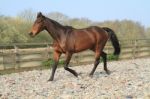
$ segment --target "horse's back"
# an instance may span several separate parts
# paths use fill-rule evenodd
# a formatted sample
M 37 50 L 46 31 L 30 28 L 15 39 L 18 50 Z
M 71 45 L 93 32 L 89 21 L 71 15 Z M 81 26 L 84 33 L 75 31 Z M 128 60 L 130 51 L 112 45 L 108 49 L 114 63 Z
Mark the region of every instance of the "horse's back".
M 94 49 L 97 43 L 98 43 L 104 39 L 104 41 L 104 42 L 108 40 L 106 40 L 105 39 L 107 39 L 106 36 L 106 34 L 104 30 L 103 29 L 96 26 L 92 26 L 87 28 L 81 29 L 74 29 L 71 34 L 68 40 L 70 42 L 68 42 L 69 44 L 67 45 L 74 45 L 70 47 L 74 47 L 74 51 L 77 52 L 78 52 L 88 49 Z
M 107 30 L 106 32 L 103 28 L 96 26 L 90 26 L 90 27 L 83 29 L 80 30 L 87 32 L 86 33 L 92 37 L 93 35 L 93 39 L 97 41 L 101 40 L 105 41 L 105 38 L 107 41 L 109 34 L 108 36 Z

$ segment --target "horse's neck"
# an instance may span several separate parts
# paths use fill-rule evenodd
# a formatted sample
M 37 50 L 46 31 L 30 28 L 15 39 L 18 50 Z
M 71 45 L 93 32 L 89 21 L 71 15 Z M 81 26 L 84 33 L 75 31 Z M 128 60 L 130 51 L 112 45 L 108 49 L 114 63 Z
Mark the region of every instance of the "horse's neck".
M 51 20 L 47 20 L 50 22 L 47 22 L 46 28 L 47 27 L 46 29 L 52 37 L 54 40 L 56 42 L 60 44 L 60 46 L 63 45 L 63 47 L 66 42 L 67 36 L 65 32 L 66 32 L 65 27 L 59 24 L 54 24 L 50 23 Z
M 63 27 L 59 26 L 54 25 L 56 24 L 51 24 L 53 23 L 49 21 L 51 20 L 47 19 L 46 25 L 46 29 L 55 41 L 55 39 L 60 39 L 60 38 L 64 31 Z

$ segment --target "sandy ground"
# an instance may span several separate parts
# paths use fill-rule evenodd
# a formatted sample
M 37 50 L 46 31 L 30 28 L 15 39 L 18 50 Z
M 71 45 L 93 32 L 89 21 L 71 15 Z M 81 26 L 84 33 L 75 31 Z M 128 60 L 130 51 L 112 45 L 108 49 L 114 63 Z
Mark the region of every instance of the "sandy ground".
M 146 59 L 141 59 L 127 60 L 108 62 L 108 67 L 112 74 L 108 75 L 107 75 L 103 69 L 103 64 L 101 63 L 98 67 L 93 77 L 92 78 L 88 76 L 93 67 L 93 65 L 86 65 L 74 67 L 70 67 L 75 70 L 79 73 L 79 77 L 77 78 L 62 68 L 57 69 L 54 81 L 50 82 L 47 82 L 49 75 L 51 71 L 49 70 L 35 70 L 26 72 L 16 73 L 5 75 L 0 75 L 0 98 L 3 99 L 150 99 L 150 58 L 144 58 Z

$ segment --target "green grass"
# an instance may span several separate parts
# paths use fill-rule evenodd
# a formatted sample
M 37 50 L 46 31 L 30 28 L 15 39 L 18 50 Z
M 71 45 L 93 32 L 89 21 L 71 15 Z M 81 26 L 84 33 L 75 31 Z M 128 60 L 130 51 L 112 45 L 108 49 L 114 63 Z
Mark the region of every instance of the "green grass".
M 42 62 L 43 66 L 50 67 L 51 69 L 51 67 L 54 63 L 53 58 L 52 60 L 51 58 L 47 60 Z M 116 56 L 112 54 L 108 55 L 107 56 L 107 61 L 109 61 L 118 60 L 119 58 L 119 56 Z M 64 64 L 64 60 L 60 60 L 59 63 L 59 67 L 60 67 Z M 102 57 L 100 61 L 103 61 Z
M 51 67 L 54 63 L 53 58 L 52 60 L 51 58 L 47 60 L 42 62 L 43 66 L 50 67 L 51 69 Z M 64 63 L 64 61 L 62 60 L 59 61 L 59 66 L 62 66 Z
M 111 55 L 107 55 L 107 60 L 109 61 L 118 60 L 119 58 L 119 56 L 117 55 L 109 54 Z

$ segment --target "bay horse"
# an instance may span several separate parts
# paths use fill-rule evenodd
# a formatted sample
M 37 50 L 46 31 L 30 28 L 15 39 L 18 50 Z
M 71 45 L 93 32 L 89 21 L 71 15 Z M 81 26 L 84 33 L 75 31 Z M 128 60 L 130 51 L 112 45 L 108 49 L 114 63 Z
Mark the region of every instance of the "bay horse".
M 48 81 L 53 81 L 55 72 L 59 61 L 59 59 L 62 53 L 64 53 L 66 57 L 64 64 L 64 69 L 68 71 L 74 75 L 74 76 L 78 77 L 78 75 L 76 71 L 72 69 L 69 68 L 68 65 L 70 61 L 73 54 L 76 53 L 89 49 L 95 52 L 95 59 L 94 66 L 91 72 L 90 71 L 90 76 L 92 76 L 95 71 L 97 67 L 100 62 L 100 55 L 103 59 L 104 65 L 104 69 L 108 75 L 110 72 L 107 68 L 107 55 L 103 50 L 105 45 L 108 40 L 109 39 L 110 39 L 114 48 L 114 55 L 119 55 L 120 53 L 120 45 L 118 41 L 118 39 L 116 35 L 112 29 L 105 27 L 89 26 L 91 27 L 80 29 L 76 29 L 70 26 L 64 26 L 53 20 L 45 16 L 40 12 L 39 12 L 30 32 L 29 35 L 32 37 L 36 36 L 39 33 L 44 30 L 45 30 L 50 34 L 54 41 L 54 43 L 53 45 L 54 51 L 53 55 L 54 63 L 52 67 L 52 70 L 51 75 Z

